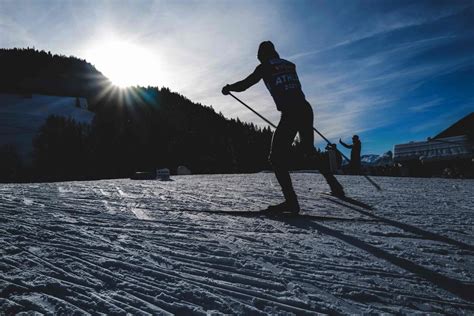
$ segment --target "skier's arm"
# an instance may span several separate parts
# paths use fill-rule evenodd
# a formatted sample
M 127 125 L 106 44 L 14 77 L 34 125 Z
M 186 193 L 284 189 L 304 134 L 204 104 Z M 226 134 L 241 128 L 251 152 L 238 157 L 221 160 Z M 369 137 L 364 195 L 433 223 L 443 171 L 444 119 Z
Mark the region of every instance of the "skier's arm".
M 353 146 L 351 145 L 349 145 L 345 143 L 344 143 L 340 138 L 339 143 L 346 148 L 351 149 L 352 149 Z
M 228 92 L 233 91 L 238 92 L 245 91 L 245 90 L 259 82 L 262 77 L 261 73 L 260 66 L 257 66 L 253 73 L 252 73 L 246 78 L 242 80 L 232 84 L 224 86 L 222 90 L 222 93 L 226 95 Z

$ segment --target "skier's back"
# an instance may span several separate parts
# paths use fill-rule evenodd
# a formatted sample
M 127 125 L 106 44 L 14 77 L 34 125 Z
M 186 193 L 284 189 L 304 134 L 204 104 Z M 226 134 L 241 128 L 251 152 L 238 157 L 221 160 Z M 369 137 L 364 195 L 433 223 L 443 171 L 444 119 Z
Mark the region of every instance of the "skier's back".
M 230 85 L 226 85 L 222 90 L 222 94 L 227 94 L 231 91 L 242 92 L 262 79 L 273 98 L 277 108 L 281 113 L 281 119 L 273 136 L 269 160 L 274 168 L 275 174 L 281 186 L 286 202 L 268 208 L 273 210 L 299 212 L 299 206 L 297 197 L 294 191 L 289 173 L 289 153 L 296 134 L 300 134 L 301 143 L 307 156 L 313 160 L 329 184 L 333 193 L 340 196 L 344 195 L 342 187 L 330 172 L 320 156 L 316 154 L 314 146 L 313 121 L 313 111 L 310 104 L 306 100 L 296 71 L 296 67 L 293 63 L 281 58 L 270 41 L 260 43 L 257 57 L 261 63 L 257 66 L 253 73 L 243 80 Z

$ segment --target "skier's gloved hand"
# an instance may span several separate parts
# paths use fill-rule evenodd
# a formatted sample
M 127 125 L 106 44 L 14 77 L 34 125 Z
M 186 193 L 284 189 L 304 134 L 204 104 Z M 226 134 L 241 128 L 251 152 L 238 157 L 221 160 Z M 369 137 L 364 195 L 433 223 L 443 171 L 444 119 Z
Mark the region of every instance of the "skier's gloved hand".
M 222 94 L 227 95 L 229 94 L 230 90 L 230 85 L 228 84 L 226 85 L 222 88 Z

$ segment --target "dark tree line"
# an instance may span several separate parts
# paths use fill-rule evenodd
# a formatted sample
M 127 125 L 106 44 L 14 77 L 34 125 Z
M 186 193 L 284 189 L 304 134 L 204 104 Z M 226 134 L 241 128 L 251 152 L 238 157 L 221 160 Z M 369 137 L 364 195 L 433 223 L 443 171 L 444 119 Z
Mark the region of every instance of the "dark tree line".
M 268 129 L 259 129 L 255 125 L 227 119 L 215 112 L 212 108 L 193 103 L 188 99 L 166 88 L 160 89 L 151 88 L 132 88 L 119 92 L 127 96 L 117 96 L 115 92 L 111 92 L 110 97 L 120 99 L 110 102 L 107 95 L 102 102 L 96 104 L 96 115 L 92 129 L 92 138 L 97 156 L 97 165 L 103 177 L 120 176 L 128 176 L 135 170 L 151 170 L 158 167 L 167 167 L 174 171 L 179 165 L 185 165 L 196 173 L 253 172 L 269 168 L 267 158 L 272 132 Z
M 98 94 L 106 85 L 110 84 L 109 80 L 96 70 L 94 66 L 84 60 L 73 57 L 69 57 L 61 55 L 54 55 L 49 52 L 35 50 L 30 48 L 22 49 L 15 48 L 13 49 L 0 49 L 0 91 L 4 92 L 24 94 L 34 93 L 50 95 L 67 96 L 78 96 L 91 98 Z
M 5 144 L 7 145 L 0 146 L 0 182 L 14 182 L 19 180 L 26 179 L 29 171 L 23 165 L 20 157 L 15 146 L 10 144 Z
M 129 101 L 107 101 L 103 104 L 96 104 L 96 116 L 91 126 L 80 124 L 71 119 L 54 116 L 49 117 L 34 142 L 34 161 L 35 179 L 46 181 L 73 179 L 87 179 L 128 177 L 135 171 L 167 167 L 174 171 L 180 165 L 185 165 L 196 173 L 219 173 L 254 172 L 269 168 L 267 157 L 272 133 L 269 129 L 259 129 L 255 125 L 226 119 L 211 108 L 197 105 L 180 95 L 166 89 L 146 88 L 134 88 L 127 91 Z

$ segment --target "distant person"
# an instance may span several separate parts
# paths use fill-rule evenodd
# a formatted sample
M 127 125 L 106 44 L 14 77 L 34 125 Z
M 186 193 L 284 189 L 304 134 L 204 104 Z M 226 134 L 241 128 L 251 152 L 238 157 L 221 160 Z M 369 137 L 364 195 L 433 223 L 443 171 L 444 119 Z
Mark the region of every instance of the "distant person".
M 352 138 L 352 145 L 349 145 L 345 143 L 340 139 L 339 141 L 341 145 L 342 145 L 346 148 L 351 149 L 351 160 L 348 167 L 350 173 L 353 174 L 359 174 L 361 169 L 361 142 L 358 135 L 354 135 Z
M 340 152 L 337 148 L 337 144 L 329 144 L 326 146 L 326 150 L 328 154 L 330 171 L 333 173 L 338 173 L 341 168 L 342 164 L 342 156 Z
M 325 165 L 321 156 L 317 154 L 314 146 L 313 123 L 313 111 L 311 106 L 306 100 L 301 88 L 294 64 L 280 57 L 271 41 L 264 41 L 259 46 L 257 58 L 261 62 L 249 76 L 243 80 L 222 88 L 222 94 L 227 95 L 230 91 L 241 92 L 256 84 L 262 79 L 274 100 L 277 110 L 281 112 L 281 119 L 273 135 L 269 158 L 278 181 L 282 189 L 285 201 L 279 204 L 268 207 L 268 211 L 274 211 L 298 213 L 300 208 L 296 194 L 293 187 L 289 172 L 289 153 L 296 134 L 299 133 L 303 149 L 307 158 L 312 160 L 325 178 L 330 187 L 333 194 L 339 196 L 344 196 L 343 188 Z

